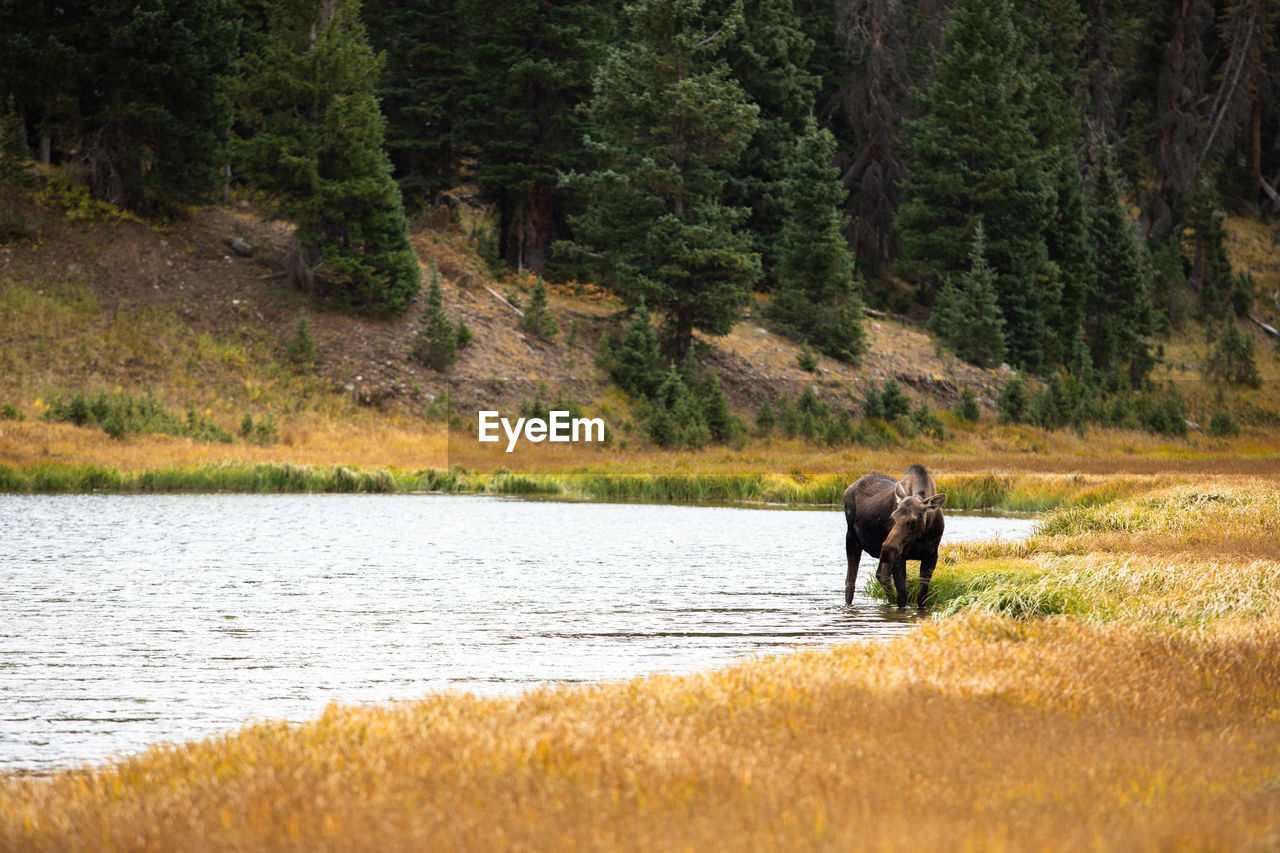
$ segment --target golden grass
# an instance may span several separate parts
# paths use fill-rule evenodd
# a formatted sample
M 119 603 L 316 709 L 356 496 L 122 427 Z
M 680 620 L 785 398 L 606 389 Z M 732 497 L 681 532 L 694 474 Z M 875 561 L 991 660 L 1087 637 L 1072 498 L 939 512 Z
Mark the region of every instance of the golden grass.
M 980 611 L 928 623 L 901 639 L 755 660 L 696 676 L 647 678 L 588 688 L 546 689 L 496 701 L 448 694 L 380 707 L 331 707 L 317 720 L 301 725 L 263 723 L 199 743 L 164 747 L 110 765 L 38 778 L 0 778 L 0 850 L 77 850 L 693 849 L 762 850 L 931 849 L 1274 850 L 1280 843 L 1280 563 L 1266 553 L 1204 555 L 1214 536 L 1253 536 L 1262 549 L 1280 533 L 1277 493 L 1268 482 L 1245 481 L 1208 488 L 1178 487 L 1054 515 L 1040 536 L 1021 544 L 982 543 L 948 547 L 935 577 L 982 573 L 1023 589 L 1040 584 L 1067 597 L 1075 615 L 1026 620 Z M 1188 544 L 1175 560 L 1146 550 L 1153 541 Z
M 41 850 L 733 849 L 1274 849 L 1280 836 L 1280 623 L 1240 623 L 1197 634 L 1158 632 L 1123 626 L 1087 626 L 1063 619 L 1028 624 L 995 617 L 973 617 L 925 627 L 900 641 L 755 661 L 696 677 L 643 679 L 588 689 L 540 690 L 506 701 L 443 695 L 385 707 L 332 707 L 312 724 L 262 724 L 204 743 L 156 750 L 107 768 L 0 782 L 0 850 Z
M 1244 481 L 1234 485 L 1180 486 L 1102 506 L 1073 506 L 1051 514 L 1034 538 L 1015 543 L 967 543 L 943 547 L 933 589 L 938 606 L 948 610 L 978 609 L 1015 614 L 1069 613 L 1091 621 L 1115 620 L 1155 625 L 1190 626 L 1228 619 L 1280 619 L 1280 492 L 1269 484 Z

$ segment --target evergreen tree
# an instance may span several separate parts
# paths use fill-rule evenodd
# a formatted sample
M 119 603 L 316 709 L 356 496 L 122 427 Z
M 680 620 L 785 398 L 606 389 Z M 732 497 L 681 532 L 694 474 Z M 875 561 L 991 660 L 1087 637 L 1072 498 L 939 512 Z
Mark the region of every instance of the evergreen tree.
M 1151 156 L 1154 173 L 1149 191 L 1142 204 L 1143 237 L 1163 237 L 1171 232 L 1180 216 L 1179 209 L 1183 196 L 1193 183 L 1197 168 L 1197 150 L 1201 133 L 1201 122 L 1198 113 L 1207 85 L 1209 64 L 1203 41 L 1214 20 L 1213 4 L 1207 0 L 1184 0 L 1173 13 L 1174 30 L 1168 42 L 1165 61 L 1160 70 L 1155 108 L 1158 131 L 1152 145 Z
M 662 362 L 658 339 L 653 327 L 652 316 L 642 301 L 632 312 L 632 316 L 620 345 L 608 351 L 606 368 L 617 385 L 626 392 L 646 397 L 654 394 L 661 379 L 660 374 Z
M 559 324 L 549 310 L 547 290 L 544 282 L 539 278 L 531 289 L 529 301 L 525 308 L 520 324 L 522 330 L 540 340 L 549 341 L 559 332 Z
M 1044 361 L 1047 307 L 1057 302 L 1056 281 L 1049 268 L 1044 233 L 1053 210 L 1054 193 L 1031 126 L 1025 96 L 1026 81 L 1017 68 L 1020 46 L 1008 0 L 959 0 L 944 31 L 944 48 L 933 83 L 923 100 L 924 115 L 908 124 L 910 174 L 896 222 L 902 241 L 901 271 L 919 281 L 928 300 L 944 275 L 964 271 L 975 218 L 981 217 L 987 232 L 987 255 L 992 267 L 1011 360 L 1023 367 L 1035 369 Z
M 90 4 L 70 4 L 64 8 L 43 7 L 53 21 L 42 35 L 68 65 L 53 78 L 66 81 L 67 91 L 47 96 L 47 117 L 67 143 L 67 151 L 96 197 L 139 211 L 167 213 L 177 204 L 205 201 L 224 182 L 222 137 L 231 120 L 222 80 L 234 69 L 238 22 L 230 18 L 227 0 L 107 0 Z
M 1193 292 L 1198 294 L 1201 311 L 1209 318 L 1220 319 L 1233 315 L 1231 295 L 1233 282 L 1231 265 L 1226 249 L 1226 232 L 1223 213 L 1220 209 L 1217 195 L 1209 186 L 1192 190 L 1185 205 L 1185 225 L 1191 235 L 1192 256 L 1187 283 Z
M 1085 304 L 1098 275 L 1096 258 L 1090 238 L 1089 221 L 1077 160 L 1068 152 L 1060 157 L 1055 175 L 1057 213 L 1046 231 L 1047 254 L 1055 269 L 1060 283 L 1060 295 L 1057 301 L 1046 308 L 1046 324 L 1052 332 L 1046 344 L 1046 358 L 1049 363 L 1060 364 L 1080 380 L 1086 378 L 1089 371 L 1089 356 L 1084 341 Z
M 742 0 L 743 24 L 732 39 L 726 40 L 723 55 L 732 75 L 759 110 L 756 129 L 737 161 L 728 168 L 724 199 L 726 204 L 751 210 L 742 228 L 752 237 L 752 249 L 762 257 L 762 287 L 771 288 L 778 283 L 777 272 L 784 249 L 783 227 L 789 212 L 784 197 L 791 163 L 796 155 L 796 139 L 803 137 L 813 116 L 819 79 L 806 68 L 813 45 L 801 26 L 793 0 Z M 714 13 L 716 5 L 732 8 L 739 3 L 709 0 L 707 10 Z
M 292 274 L 297 285 L 337 304 L 372 313 L 402 313 L 419 288 L 420 270 L 407 238 L 407 224 L 387 157 L 382 148 L 385 126 L 374 91 L 381 64 L 367 43 L 356 0 L 317 3 L 313 0 L 296 0 L 272 7 L 262 55 L 250 58 L 248 73 L 237 89 L 242 124 L 250 131 L 234 145 L 240 162 L 255 184 L 270 195 L 277 213 L 295 220 L 298 251 Z
M 1134 386 L 1142 385 L 1154 364 L 1148 341 L 1152 328 L 1149 265 L 1145 257 L 1145 249 L 1132 232 L 1129 220 L 1121 203 L 1110 159 L 1104 155 L 1095 178 L 1091 201 L 1090 235 L 1097 261 L 1095 285 L 1086 303 L 1086 332 L 1093 366 L 1100 374 Z
M 663 315 L 665 343 L 678 360 L 689 353 L 694 330 L 718 336 L 729 332 L 760 274 L 760 262 L 741 227 L 748 211 L 720 203 L 726 169 L 734 164 L 755 131 L 757 111 L 717 55 L 743 19 L 739 5 L 726 16 L 708 16 L 699 0 L 643 0 L 626 8 L 631 28 L 630 40 L 610 52 L 595 79 L 595 91 L 588 108 L 589 144 L 601 163 L 596 171 L 566 176 L 588 208 L 573 220 L 579 255 L 595 262 L 603 280 L 631 306 L 643 301 Z
M 471 153 L 459 142 L 456 125 L 462 113 L 461 101 L 470 79 L 465 30 L 460 5 L 454 0 L 416 0 L 411 4 L 394 0 L 365 0 L 363 7 L 371 47 L 385 53 L 385 66 L 377 92 L 386 120 L 385 145 L 393 165 L 395 177 L 408 204 L 419 209 L 435 203 L 459 182 L 461 161 Z
M 14 104 L 14 97 L 10 95 L 0 116 L 0 201 L 3 205 L 0 215 L 0 239 L 10 233 L 20 233 L 26 231 L 26 224 L 17 207 L 20 195 L 27 189 L 34 185 L 36 180 L 25 139 L 25 131 Z
M 456 136 L 476 157 L 475 179 L 484 197 L 496 206 L 499 253 L 509 266 L 543 272 L 552 240 L 565 236 L 568 195 L 558 184 L 559 173 L 581 165 L 586 159 L 581 114 L 575 109 L 591 95 L 591 77 L 615 28 L 611 9 L 600 3 L 585 4 L 577 0 L 463 0 L 457 10 L 467 30 L 468 73 L 459 102 Z
M 861 305 L 856 286 L 853 262 L 841 229 L 845 221 L 839 206 L 845 194 L 830 165 L 834 150 L 834 138 L 810 119 L 803 135 L 797 140 L 784 188 L 783 207 L 787 214 L 782 227 L 780 256 L 777 271 L 778 289 L 769 307 L 769 317 L 786 332 L 802 339 L 826 355 L 855 363 L 867 347 L 861 321 Z
M 959 287 L 953 287 L 949 277 L 930 317 L 930 328 L 962 359 L 978 366 L 989 367 L 1000 364 L 1005 357 L 1006 347 L 992 269 L 988 265 L 985 255 L 985 232 L 980 220 L 976 227 L 970 251 L 970 268 L 959 278 Z
M 1241 330 L 1233 318 L 1229 318 L 1223 325 L 1214 342 L 1205 364 L 1204 374 L 1207 378 L 1234 384 L 1241 384 L 1256 388 L 1262 383 L 1256 363 L 1255 344 L 1253 337 Z
M 471 341 L 471 331 L 462 320 L 454 324 L 443 309 L 443 296 L 437 269 L 433 264 L 430 281 L 427 289 L 424 308 L 419 321 L 419 329 L 411 341 L 411 355 L 420 363 L 439 371 L 445 370 L 458 360 L 457 350 Z

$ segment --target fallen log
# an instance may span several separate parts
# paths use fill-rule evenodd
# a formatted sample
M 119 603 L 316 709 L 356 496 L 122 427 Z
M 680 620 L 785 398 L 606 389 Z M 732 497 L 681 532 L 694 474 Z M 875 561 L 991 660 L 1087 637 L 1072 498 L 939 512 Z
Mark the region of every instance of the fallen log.
M 1260 318 L 1253 314 L 1248 314 L 1249 318 L 1267 334 L 1274 337 L 1280 336 L 1280 332 L 1274 327 L 1262 321 Z

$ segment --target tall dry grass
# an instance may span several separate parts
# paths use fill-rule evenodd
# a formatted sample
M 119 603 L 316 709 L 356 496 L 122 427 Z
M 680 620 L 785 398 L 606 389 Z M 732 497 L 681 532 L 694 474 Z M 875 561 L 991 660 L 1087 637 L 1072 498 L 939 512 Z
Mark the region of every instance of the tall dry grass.
M 445 695 L 384 707 L 333 707 L 306 725 L 263 724 L 198 744 L 160 749 L 106 768 L 0 782 L 0 850 L 519 850 L 1180 849 L 1271 850 L 1280 840 L 1280 623 L 1226 622 L 1210 632 L 1164 632 L 1059 619 L 1030 623 L 987 615 L 924 627 L 899 641 L 755 661 L 700 676 L 644 679 L 587 689 L 542 690 L 504 701 Z

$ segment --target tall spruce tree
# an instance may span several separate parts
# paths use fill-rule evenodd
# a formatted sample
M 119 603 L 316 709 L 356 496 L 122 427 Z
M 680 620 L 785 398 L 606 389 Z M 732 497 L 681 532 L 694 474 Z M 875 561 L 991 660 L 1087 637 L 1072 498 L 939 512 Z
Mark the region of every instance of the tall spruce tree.
M 0 240 L 12 233 L 22 233 L 26 231 L 26 221 L 19 213 L 20 196 L 36 183 L 36 177 L 25 140 L 25 130 L 16 109 L 13 96 L 9 96 L 0 111 Z
M 1143 237 L 1162 237 L 1168 235 L 1181 217 L 1180 208 L 1183 197 L 1195 179 L 1202 123 L 1198 113 L 1208 83 L 1209 63 L 1203 43 L 1214 20 L 1213 4 L 1207 0 L 1185 0 L 1172 12 L 1173 30 L 1167 44 L 1165 61 L 1160 69 L 1155 109 L 1156 127 L 1151 147 L 1152 175 L 1150 188 L 1142 202 Z
M 1001 364 L 1006 354 L 1004 332 L 995 286 L 995 277 L 985 257 L 985 234 L 981 220 L 976 224 L 970 250 L 969 269 L 957 278 L 947 277 L 930 318 L 930 329 L 963 360 L 981 367 L 991 367 Z
M 743 227 L 751 235 L 753 250 L 762 257 L 762 287 L 771 288 L 778 284 L 777 269 L 784 251 L 782 233 L 787 210 L 783 197 L 791 163 L 796 154 L 796 140 L 806 133 L 807 124 L 814 112 L 819 78 L 806 69 L 813 44 L 801 26 L 793 0 L 742 0 L 743 24 L 732 39 L 726 39 L 723 55 L 732 75 L 759 110 L 756 130 L 735 163 L 726 170 L 725 204 L 748 208 L 750 213 Z M 717 6 L 732 9 L 737 3 L 718 0 L 706 4 L 707 11 L 714 14 Z
M 385 54 L 385 67 L 376 90 L 387 122 L 385 146 L 393 164 L 394 174 L 409 206 L 421 209 L 437 202 L 459 182 L 463 159 L 472 154 L 458 138 L 457 125 L 462 114 L 462 100 L 471 77 L 462 12 L 456 0 L 417 0 L 411 4 L 394 0 L 364 0 L 363 11 L 371 47 Z
M 1095 285 L 1098 272 L 1096 255 L 1090 237 L 1090 224 L 1082 186 L 1082 180 L 1076 158 L 1068 151 L 1061 154 L 1054 177 L 1056 187 L 1056 215 L 1046 230 L 1046 245 L 1049 259 L 1054 264 L 1059 284 L 1059 298 L 1047 307 L 1046 324 L 1052 332 L 1046 343 L 1046 361 L 1050 364 L 1060 364 L 1078 379 L 1086 379 L 1089 373 L 1089 354 L 1084 342 L 1085 304 Z
M 222 137 L 231 120 L 223 80 L 235 67 L 238 22 L 230 16 L 227 0 L 106 0 L 90 4 L 40 4 L 33 45 L 50 48 L 62 68 L 48 69 L 49 57 L 42 57 L 35 67 L 50 70 L 50 77 L 34 88 L 45 134 L 56 132 L 81 176 L 97 197 L 141 212 L 168 213 L 177 205 L 207 200 L 223 181 Z M 57 84 L 66 87 L 58 93 L 48 89 Z
M 296 284 L 335 304 L 372 313 L 402 313 L 418 290 L 421 272 L 408 242 L 406 219 L 383 145 L 385 124 L 374 91 L 381 63 L 367 43 L 357 0 L 295 0 L 271 7 L 268 30 L 261 55 L 252 57 L 237 93 L 241 123 L 250 132 L 233 146 L 244 171 L 272 200 L 277 212 L 296 221 L 298 250 L 292 272 Z
M 615 28 L 611 9 L 603 4 L 566 0 L 464 0 L 456 6 L 467 32 L 468 74 L 460 95 L 454 136 L 476 157 L 475 179 L 484 197 L 496 207 L 499 252 L 510 267 L 544 270 L 552 241 L 564 236 L 569 199 L 558 183 L 559 173 L 584 164 L 583 123 L 577 107 L 591 95 L 591 77 Z
M 1048 262 L 1044 233 L 1053 210 L 1054 196 L 1046 162 L 1032 130 L 1024 91 L 1027 82 L 1017 67 L 1021 46 L 1008 0 L 959 0 L 944 31 L 944 48 L 932 85 L 922 100 L 923 115 L 907 124 L 910 172 L 896 222 L 902 241 L 901 271 L 918 281 L 928 302 L 942 278 L 966 270 L 974 220 L 980 216 L 987 231 L 987 256 L 996 275 L 996 286 L 1011 360 L 1020 367 L 1033 370 L 1043 365 L 1047 306 L 1057 301 L 1056 282 Z
M 760 274 L 760 261 L 742 227 L 749 211 L 720 202 L 728 168 L 734 165 L 755 131 L 757 111 L 719 57 L 725 40 L 743 23 L 740 4 L 725 15 L 708 16 L 700 0 L 643 0 L 626 8 L 631 32 L 626 42 L 610 51 L 595 79 L 594 94 L 588 106 L 588 146 L 598 158 L 599 169 L 565 176 L 569 185 L 580 193 L 587 210 L 571 220 L 577 238 L 575 254 L 595 262 L 602 279 L 632 307 L 643 301 L 662 316 L 667 350 L 679 360 L 689 353 L 694 330 L 718 336 L 729 332 Z
M 1121 201 L 1113 167 L 1105 150 L 1095 176 L 1091 200 L 1090 235 L 1097 261 L 1095 285 L 1086 303 L 1085 327 L 1093 367 L 1100 377 L 1113 385 L 1141 386 L 1155 363 L 1148 341 L 1153 328 L 1150 289 L 1150 268 L 1145 257 L 1145 246 L 1135 236 Z
M 804 134 L 796 140 L 782 199 L 786 214 L 780 239 L 781 249 L 777 271 L 778 287 L 769 308 L 769 316 L 787 332 L 795 335 L 829 356 L 855 363 L 866 349 L 866 338 L 861 322 L 861 307 L 852 258 L 843 234 L 845 219 L 840 207 L 845 193 L 830 163 L 835 149 L 834 137 L 810 118 Z

